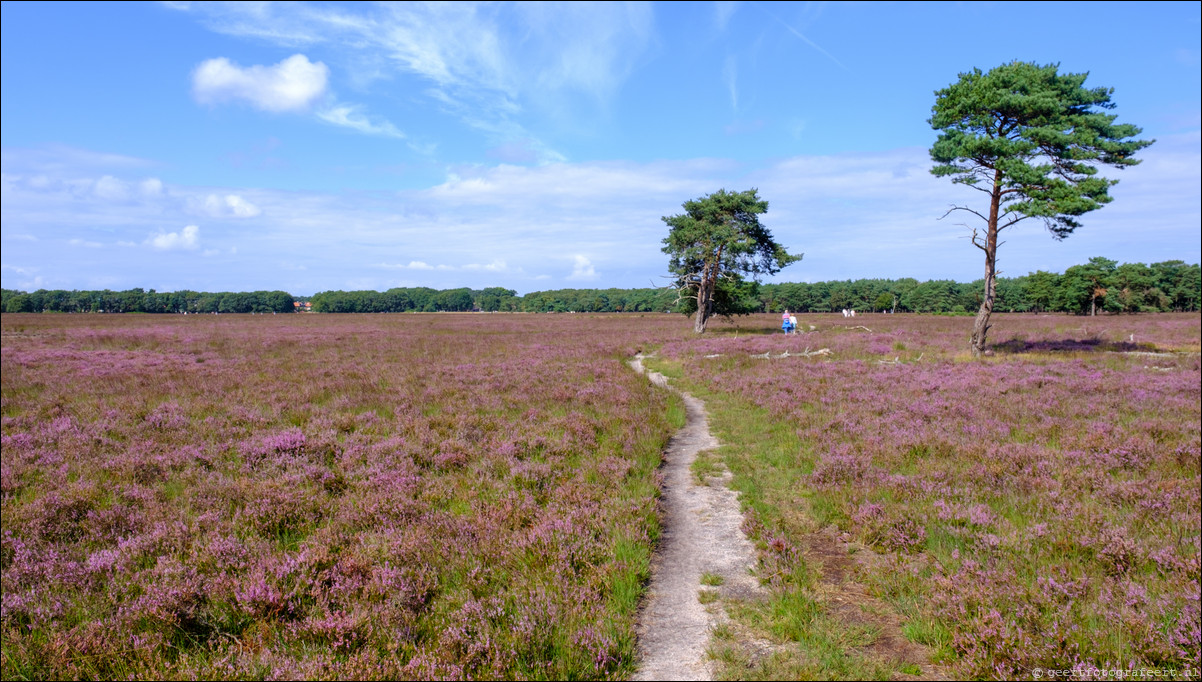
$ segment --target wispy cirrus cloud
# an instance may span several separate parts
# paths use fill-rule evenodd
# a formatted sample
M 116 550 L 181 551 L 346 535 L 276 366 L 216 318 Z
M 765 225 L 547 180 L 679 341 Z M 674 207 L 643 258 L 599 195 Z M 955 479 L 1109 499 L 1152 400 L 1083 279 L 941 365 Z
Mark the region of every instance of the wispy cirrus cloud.
M 390 122 L 385 120 L 373 121 L 360 111 L 360 107 L 352 105 L 336 105 L 317 112 L 318 118 L 330 124 L 351 129 L 364 134 L 388 137 L 400 139 L 405 139 L 406 135 Z
M 407 78 L 406 88 L 501 143 L 535 137 L 522 122 L 534 110 L 565 125 L 577 125 L 576 118 L 606 105 L 654 41 L 654 17 L 649 3 L 480 4 L 460 3 L 399 3 L 338 6 L 307 4 L 240 3 L 189 5 L 186 9 L 214 31 L 291 48 L 319 49 L 342 62 L 357 87 L 366 88 L 373 79 Z M 321 119 L 366 133 L 396 137 L 396 129 L 337 108 L 327 108 Z M 232 72 L 224 62 L 208 67 L 239 94 L 250 79 L 244 72 Z M 547 161 L 564 160 L 557 151 L 544 156 Z M 313 70 L 298 61 L 293 65 L 301 71 Z M 532 146 L 541 152 L 545 143 Z
M 732 1 L 723 0 L 712 3 L 714 24 L 716 29 L 721 32 L 726 30 L 729 24 L 731 19 L 738 9 L 740 3 Z
M 0 166 L 4 167 L 6 173 L 17 172 L 33 177 L 45 174 L 52 174 L 59 177 L 68 174 L 93 173 L 98 170 L 114 172 L 128 172 L 135 169 L 142 169 L 159 165 L 152 160 L 125 155 L 79 148 L 61 144 L 49 144 L 38 148 L 5 148 L 0 151 Z
M 727 89 L 731 103 L 731 108 L 737 112 L 739 104 L 738 87 L 738 66 L 736 57 L 733 55 L 728 55 L 725 60 L 722 72 L 722 80 Z

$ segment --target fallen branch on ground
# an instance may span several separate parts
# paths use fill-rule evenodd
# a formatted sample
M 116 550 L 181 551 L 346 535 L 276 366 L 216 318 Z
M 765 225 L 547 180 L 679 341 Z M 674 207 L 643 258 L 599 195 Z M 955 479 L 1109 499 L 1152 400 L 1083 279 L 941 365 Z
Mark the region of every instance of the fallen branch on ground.
M 899 361 L 899 356 L 896 356 L 894 360 L 890 361 L 886 360 L 877 360 L 878 364 L 891 365 L 897 365 L 904 364 Z
M 819 350 L 813 351 L 807 346 L 806 350 L 799 353 L 792 353 L 786 351 L 778 355 L 773 356 L 769 351 L 762 354 L 751 355 L 750 357 L 762 359 L 778 359 L 792 357 L 809 357 L 830 355 L 833 352 L 828 348 L 823 348 Z
M 886 360 L 877 360 L 878 364 L 889 365 L 897 365 L 912 364 L 899 361 L 900 356 L 895 356 L 894 360 L 890 361 Z M 913 359 L 912 363 L 916 363 L 920 361 L 925 354 L 923 353 L 914 360 Z

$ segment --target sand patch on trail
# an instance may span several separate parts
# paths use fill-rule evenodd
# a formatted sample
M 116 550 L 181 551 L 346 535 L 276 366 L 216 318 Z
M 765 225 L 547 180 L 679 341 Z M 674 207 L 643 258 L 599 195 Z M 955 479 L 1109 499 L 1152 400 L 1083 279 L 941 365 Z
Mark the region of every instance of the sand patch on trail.
M 710 434 L 703 402 L 680 391 L 686 410 L 686 425 L 671 439 L 664 454 L 661 506 L 662 534 L 652 562 L 650 586 L 639 619 L 639 665 L 634 680 L 713 680 L 713 665 L 706 653 L 714 626 L 727 620 L 718 600 L 706 606 L 698 599 L 702 591 L 716 591 L 719 597 L 751 598 L 762 590 L 751 572 L 756 565 L 755 548 L 741 530 L 743 520 L 736 494 L 724 485 L 722 479 L 710 478 L 710 485 L 697 485 L 690 468 L 698 452 L 718 447 L 718 441 Z M 721 576 L 721 586 L 703 587 L 702 575 Z M 667 378 L 656 372 L 646 372 L 653 384 L 668 387 Z M 641 354 L 629 364 L 644 374 Z

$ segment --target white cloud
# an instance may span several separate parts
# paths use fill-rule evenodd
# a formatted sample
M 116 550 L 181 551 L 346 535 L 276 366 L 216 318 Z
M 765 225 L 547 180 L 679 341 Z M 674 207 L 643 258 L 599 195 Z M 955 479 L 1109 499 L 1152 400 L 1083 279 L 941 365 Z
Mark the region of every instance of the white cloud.
M 413 88 L 467 124 L 496 137 L 498 143 L 533 137 L 516 119 L 534 109 L 570 128 L 579 126 L 581 117 L 598 114 L 654 44 L 654 13 L 650 3 L 389 3 L 334 6 L 300 3 L 285 7 L 269 3 L 200 4 L 190 10 L 214 31 L 292 48 L 317 45 L 348 64 L 346 70 L 361 88 L 374 79 L 408 75 L 420 81 Z M 199 100 L 212 94 L 251 100 L 244 70 L 224 60 L 209 60 L 197 71 L 216 85 L 197 89 Z M 371 122 L 369 134 L 382 134 L 383 124 Z
M 4 284 L 4 288 L 14 288 L 18 290 L 27 291 L 50 288 L 48 280 L 38 273 L 40 269 L 15 266 L 4 262 L 0 267 L 0 273 L 11 273 L 18 278 L 14 280 L 11 274 Z
M 505 260 L 497 259 L 487 264 L 470 264 L 462 266 L 462 269 L 468 271 L 475 271 L 499 273 L 516 272 L 508 266 Z
M 61 175 L 67 170 L 73 173 L 90 172 L 100 169 L 111 171 L 116 168 L 133 168 L 154 165 L 152 161 L 135 157 L 85 150 L 58 144 L 54 144 L 34 149 L 6 148 L 0 151 L 0 164 L 6 169 L 18 166 L 25 172 Z
M 48 158 L 55 147 L 39 149 L 7 149 L 4 153 L 5 168 L 22 169 L 22 173 L 2 172 L 2 186 L 5 193 L 15 195 L 30 192 L 64 201 L 89 203 L 101 211 L 103 206 L 112 206 L 114 210 L 123 211 L 132 206 L 158 207 L 171 200 L 162 181 L 155 177 L 133 180 L 108 173 L 92 174 L 96 169 L 88 167 L 100 156 L 63 148 L 66 160 Z M 116 166 L 127 165 L 122 157 L 113 156 Z M 84 158 L 82 165 L 76 166 L 71 161 Z M 50 172 L 36 172 L 40 167 Z
M 572 272 L 566 279 L 576 281 L 584 280 L 589 281 L 597 279 L 598 275 L 590 259 L 582 255 L 574 255 L 574 267 Z
M 329 68 L 322 62 L 312 63 L 302 54 L 296 54 L 272 66 L 252 66 L 243 68 L 224 58 L 211 59 L 201 63 L 193 73 L 193 94 L 201 104 L 213 104 L 241 100 L 259 109 L 272 112 L 304 111 L 326 93 Z
M 152 247 L 158 250 L 195 250 L 199 243 L 199 228 L 195 225 L 187 225 L 179 232 L 165 233 L 161 232 L 150 236 L 147 241 Z
M 739 3 L 731 1 L 717 1 L 712 4 L 714 12 L 714 23 L 718 31 L 725 31 L 731 18 L 738 9 Z
M 496 259 L 486 264 L 471 263 L 459 266 L 443 264 L 431 265 L 423 261 L 411 261 L 407 264 L 399 264 L 379 263 L 372 266 L 376 268 L 396 270 L 437 271 L 489 272 L 498 273 L 522 273 L 522 268 L 511 268 L 503 259 Z
M 238 195 L 232 194 L 221 196 L 214 194 L 209 194 L 202 199 L 195 197 L 189 199 L 189 205 L 193 211 L 214 218 L 249 218 L 258 216 L 261 212 L 260 208 Z
M 737 59 L 732 55 L 728 55 L 725 60 L 722 71 L 722 79 L 728 91 L 730 97 L 732 109 L 738 111 Z
M 150 197 L 158 196 L 163 194 L 164 188 L 162 181 L 156 178 L 147 178 L 140 183 L 139 187 L 143 195 Z
M 404 139 L 406 136 L 390 122 L 385 120 L 373 122 L 360 112 L 357 107 L 349 105 L 339 105 L 317 112 L 318 118 L 330 124 L 348 128 L 365 134 Z
M 117 201 L 125 200 L 129 195 L 129 186 L 125 183 L 109 175 L 105 175 L 95 182 L 93 191 L 96 196 L 102 199 Z
M 424 270 L 431 271 L 437 268 L 424 262 L 414 260 L 406 264 L 400 264 L 378 263 L 371 266 L 376 268 L 400 270 Z
M 666 273 L 667 257 L 660 251 L 667 229 L 659 217 L 682 212 L 681 203 L 721 189 L 741 190 L 756 186 L 771 206 L 763 222 L 790 252 L 806 252 L 805 260 L 768 281 L 839 280 L 862 277 L 979 278 L 983 266 L 956 219 L 938 220 L 950 204 L 976 200 L 975 192 L 930 175 L 928 150 L 918 147 L 881 152 L 789 157 L 755 169 L 715 158 L 647 163 L 619 162 L 533 166 L 464 166 L 440 186 L 400 191 L 319 192 L 167 185 L 161 199 L 118 202 L 99 200 L 92 190 L 101 173 L 47 172 L 49 190 L 31 187 L 23 164 L 5 171 L 3 240 L 6 261 L 37 269 L 57 286 L 85 289 L 100 276 L 120 274 L 113 287 L 145 286 L 190 268 L 191 287 L 218 290 L 293 287 L 298 295 L 338 287 L 369 270 L 373 286 L 399 286 L 385 276 L 404 277 L 408 287 L 505 286 L 526 292 L 569 276 L 590 286 L 644 287 Z M 1200 259 L 1200 143 L 1198 133 L 1164 137 L 1143 153 L 1144 163 L 1119 173 L 1113 203 L 1084 217 L 1085 226 L 1064 242 L 1054 242 L 1034 220 L 1007 231 L 999 262 L 1008 277 L 1039 269 L 1058 271 L 1097 255 L 1135 262 Z M 145 258 L 146 249 L 193 248 L 198 256 L 211 246 L 208 222 L 205 241 L 182 226 L 198 223 L 210 196 L 220 214 L 232 217 L 231 195 L 260 211 L 253 230 L 221 231 L 221 250 L 204 259 Z M 105 259 L 84 248 L 62 248 L 72 239 L 105 242 Z M 307 264 L 303 278 L 277 266 L 279 261 Z M 6 269 L 5 287 L 27 278 Z M 113 170 L 114 177 L 136 189 L 138 183 Z M 123 242 L 139 243 L 139 249 L 110 248 Z M 22 150 L 6 150 L 11 159 Z

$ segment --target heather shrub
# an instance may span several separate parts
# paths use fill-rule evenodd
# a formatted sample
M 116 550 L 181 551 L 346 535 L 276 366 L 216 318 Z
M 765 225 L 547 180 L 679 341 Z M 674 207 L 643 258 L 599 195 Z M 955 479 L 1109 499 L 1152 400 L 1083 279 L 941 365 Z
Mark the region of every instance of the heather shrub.
M 851 324 L 838 316 L 799 315 L 800 336 L 772 335 L 766 316 L 758 333 L 722 334 L 667 343 L 660 354 L 697 391 L 728 410 L 713 417 L 720 440 L 734 439 L 737 420 L 766 417 L 792 437 L 751 457 L 729 448 L 725 458 L 746 504 L 754 508 L 765 576 L 808 576 L 805 555 L 786 550 L 827 524 L 881 556 L 860 576 L 912 623 L 911 632 L 948 632 L 941 654 L 964 677 L 1029 677 L 1033 669 L 1150 668 L 1185 670 L 1199 668 L 1200 458 L 1199 322 L 1196 315 L 1093 318 L 1004 315 L 991 333 L 998 345 L 983 361 L 972 362 L 965 352 L 971 319 L 867 315 Z M 754 436 L 737 447 L 759 452 Z M 802 356 L 805 350 L 829 349 L 829 354 Z
M 625 677 L 633 671 L 634 617 L 657 529 L 655 471 L 671 428 L 666 419 L 670 397 L 625 366 L 634 349 L 684 334 L 679 318 L 477 315 L 273 316 L 6 316 L 0 406 L 2 533 L 0 540 L 2 674 L 3 678 L 521 678 L 544 679 Z M 23 332 L 8 333 L 17 318 Z

